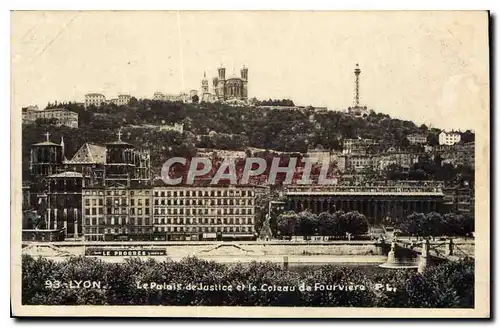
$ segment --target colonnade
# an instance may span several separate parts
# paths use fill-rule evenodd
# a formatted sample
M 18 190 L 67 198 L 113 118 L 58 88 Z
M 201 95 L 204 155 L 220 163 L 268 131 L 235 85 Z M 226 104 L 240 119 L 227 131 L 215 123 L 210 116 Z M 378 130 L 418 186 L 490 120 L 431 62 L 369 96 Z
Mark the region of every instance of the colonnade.
M 438 212 L 440 209 L 440 200 L 443 198 L 417 197 L 392 197 L 388 198 L 359 196 L 352 197 L 323 197 L 305 196 L 301 197 L 293 196 L 288 196 L 288 209 L 297 212 L 308 210 L 313 213 L 330 212 L 341 210 L 345 212 L 353 211 L 357 211 L 366 216 L 371 222 L 376 223 L 387 217 L 393 218 L 408 215 L 414 212 L 421 212 L 425 213 L 432 212 Z

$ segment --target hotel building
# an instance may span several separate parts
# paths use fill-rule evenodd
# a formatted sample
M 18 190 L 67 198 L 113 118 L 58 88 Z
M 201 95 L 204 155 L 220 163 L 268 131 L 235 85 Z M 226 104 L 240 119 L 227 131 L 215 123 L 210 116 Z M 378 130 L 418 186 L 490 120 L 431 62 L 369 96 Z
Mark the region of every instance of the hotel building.
M 259 191 L 253 186 L 212 186 L 159 186 L 153 188 L 153 212 L 155 236 L 162 235 L 162 240 L 196 240 L 251 239 L 255 238 L 255 198 Z

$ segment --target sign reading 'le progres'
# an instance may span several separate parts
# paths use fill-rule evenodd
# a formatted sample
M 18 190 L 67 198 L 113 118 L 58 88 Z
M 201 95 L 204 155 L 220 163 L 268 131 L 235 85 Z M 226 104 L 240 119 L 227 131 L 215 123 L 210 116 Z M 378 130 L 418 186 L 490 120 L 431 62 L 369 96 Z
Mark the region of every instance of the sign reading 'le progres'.
M 89 256 L 166 256 L 166 250 L 158 249 L 104 249 L 88 248 L 85 253 Z

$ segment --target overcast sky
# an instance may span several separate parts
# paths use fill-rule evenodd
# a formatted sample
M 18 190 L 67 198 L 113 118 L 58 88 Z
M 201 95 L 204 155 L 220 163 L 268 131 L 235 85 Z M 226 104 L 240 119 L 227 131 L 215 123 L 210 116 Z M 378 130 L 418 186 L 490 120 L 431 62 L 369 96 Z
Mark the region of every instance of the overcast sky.
M 15 12 L 12 16 L 12 71 L 14 108 L 34 104 L 44 107 L 48 101 L 83 101 L 86 92 L 99 92 L 112 99 L 119 93 L 127 93 L 139 98 L 150 97 L 157 91 L 172 93 L 199 88 L 205 70 L 210 83 L 221 62 L 226 68 L 226 75 L 237 74 L 244 63 L 249 69 L 249 96 L 260 99 L 275 98 L 290 98 L 300 105 L 326 106 L 330 109 L 344 109 L 353 104 L 354 79 L 353 70 L 357 62 L 361 69 L 361 103 L 379 112 L 447 129 L 480 129 L 489 107 L 487 12 L 177 12 Z

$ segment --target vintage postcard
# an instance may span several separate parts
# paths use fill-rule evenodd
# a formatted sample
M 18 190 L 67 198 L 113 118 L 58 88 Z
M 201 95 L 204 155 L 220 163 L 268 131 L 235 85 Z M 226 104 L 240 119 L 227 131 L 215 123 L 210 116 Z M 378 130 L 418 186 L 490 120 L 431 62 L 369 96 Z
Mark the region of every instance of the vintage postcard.
M 489 13 L 485 11 L 134 11 L 15 11 L 11 13 L 12 151 L 11 156 L 12 316 L 33 316 L 353 318 L 376 317 L 434 318 L 441 317 L 486 318 L 490 316 L 490 151 Z

